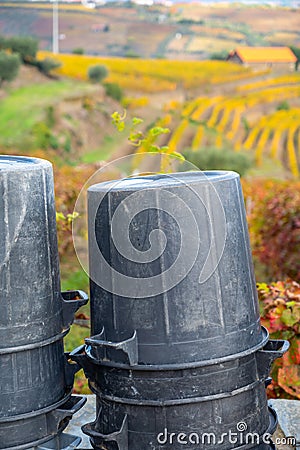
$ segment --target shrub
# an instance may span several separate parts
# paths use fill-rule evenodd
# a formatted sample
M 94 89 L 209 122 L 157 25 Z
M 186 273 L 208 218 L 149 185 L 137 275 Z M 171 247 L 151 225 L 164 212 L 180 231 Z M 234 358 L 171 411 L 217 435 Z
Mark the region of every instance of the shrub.
M 125 52 L 124 57 L 129 58 L 136 59 L 141 58 L 141 55 L 140 55 L 133 50 L 131 49 L 130 49 Z
M 65 166 L 59 167 L 55 164 L 54 169 L 54 173 L 56 200 L 56 208 L 58 212 L 57 219 L 57 228 L 58 234 L 59 252 L 61 257 L 67 257 L 71 254 L 74 254 L 74 249 L 72 235 L 72 222 L 77 218 L 73 214 L 76 201 L 79 194 L 84 183 L 97 169 L 97 167 L 93 165 L 72 167 L 74 166 Z
M 228 52 L 226 50 L 222 50 L 222 51 L 212 53 L 210 56 L 210 59 L 213 60 L 217 60 L 224 61 L 226 60 L 228 56 Z
M 232 170 L 238 172 L 242 176 L 250 169 L 253 164 L 253 162 L 249 155 L 239 152 L 239 153 L 231 151 L 227 149 L 205 148 L 207 149 L 201 149 L 197 151 L 189 150 L 183 153 L 184 157 L 189 161 L 202 170 Z
M 290 48 L 293 52 L 297 58 L 297 61 L 295 65 L 295 70 L 298 70 L 300 58 L 300 48 L 295 46 L 290 46 Z
M 122 99 L 124 95 L 122 90 L 120 86 L 116 83 L 106 83 L 104 84 L 106 95 L 107 95 L 115 100 L 120 102 Z
M 17 75 L 19 70 L 20 64 L 20 59 L 18 55 L 10 54 L 8 54 L 4 51 L 0 51 L 0 88 L 4 81 L 12 81 Z
M 93 65 L 95 66 L 90 66 L 88 70 L 88 77 L 91 82 L 100 82 L 105 78 L 106 78 L 108 74 L 108 70 L 106 66 L 104 65 Z
M 10 38 L 6 40 L 6 48 L 8 48 L 14 53 L 19 53 L 21 60 L 25 63 L 31 63 L 35 61 L 38 48 L 38 40 L 34 38 L 30 37 L 24 37 L 16 36 Z
M 290 106 L 288 102 L 288 101 L 285 100 L 283 101 L 278 105 L 276 109 L 278 110 L 276 111 L 285 110 L 287 111 L 290 110 Z
M 271 338 L 280 339 L 287 339 L 290 343 L 290 349 L 283 357 L 275 361 L 273 365 L 271 374 L 273 379 L 272 383 L 268 388 L 269 397 L 281 397 L 296 398 L 300 399 L 300 285 L 293 281 L 289 280 L 285 282 L 279 282 L 268 285 L 263 283 L 258 285 L 258 291 L 260 303 L 261 315 L 262 324 L 268 328 Z
M 44 122 L 38 122 L 33 126 L 32 130 L 32 134 L 35 138 L 36 146 L 41 149 L 46 150 L 50 145 L 51 134 L 51 130 L 48 125 Z
M 299 256 L 300 250 L 300 182 L 268 181 L 257 181 L 254 183 L 243 182 L 243 188 L 245 197 L 251 242 L 254 256 L 263 267 L 264 271 L 264 278 L 269 280 L 290 278 L 294 279 L 298 282 L 300 279 L 300 260 Z
M 73 54 L 82 55 L 84 54 L 84 49 L 81 47 L 77 47 L 79 48 L 74 48 L 72 52 Z
M 7 47 L 7 41 L 5 37 L 1 35 L 0 36 L 0 50 L 5 50 Z
M 36 64 L 36 65 L 40 72 L 48 76 L 50 76 L 52 71 L 60 67 L 61 67 L 62 64 L 54 59 L 50 58 L 45 58 L 45 59 L 37 61 Z

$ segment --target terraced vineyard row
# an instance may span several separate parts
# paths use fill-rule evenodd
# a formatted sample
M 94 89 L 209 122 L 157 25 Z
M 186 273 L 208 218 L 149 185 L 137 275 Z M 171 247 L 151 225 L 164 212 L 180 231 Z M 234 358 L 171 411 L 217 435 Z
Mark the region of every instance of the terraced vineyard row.
M 242 150 L 253 152 L 257 166 L 262 166 L 266 157 L 281 162 L 286 169 L 295 177 L 300 177 L 300 84 L 289 83 L 285 85 L 272 87 L 261 90 L 261 82 L 257 82 L 258 91 L 248 92 L 243 95 L 239 93 L 232 97 L 219 96 L 213 97 L 200 97 L 189 102 L 182 108 L 180 121 L 170 126 L 173 131 L 169 141 L 171 151 L 181 151 L 187 148 L 191 148 L 195 151 L 208 146 L 219 148 L 230 147 L 237 151 Z M 281 77 L 282 80 L 288 81 L 289 77 Z M 296 106 L 289 107 L 289 101 Z M 279 109 L 283 104 L 286 109 Z
M 181 61 L 136 59 L 128 58 L 105 58 L 82 55 L 60 54 L 55 56 L 49 52 L 39 52 L 38 56 L 40 59 L 48 57 L 54 58 L 62 64 L 56 73 L 63 75 L 79 79 L 86 80 L 89 67 L 99 64 L 106 65 L 109 71 L 109 76 L 107 81 L 117 83 L 124 89 L 147 93 L 174 91 L 177 87 L 182 87 L 186 89 L 197 88 L 204 86 L 244 79 L 250 79 L 256 76 L 251 70 L 235 64 L 222 61 L 185 61 L 183 65 Z

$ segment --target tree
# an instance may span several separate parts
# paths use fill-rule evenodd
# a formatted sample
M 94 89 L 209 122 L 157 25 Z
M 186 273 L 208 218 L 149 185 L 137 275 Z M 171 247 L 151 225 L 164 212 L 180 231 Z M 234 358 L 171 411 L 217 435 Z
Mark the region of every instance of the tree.
M 290 47 L 290 48 L 297 58 L 297 61 L 295 67 L 296 72 L 298 69 L 299 64 L 300 60 L 300 49 L 299 47 L 291 46 Z
M 84 54 L 84 49 L 81 47 L 77 47 L 73 49 L 72 52 L 73 54 L 82 55 Z
M 4 81 L 12 81 L 17 75 L 19 70 L 20 64 L 20 59 L 19 55 L 13 54 L 8 54 L 4 51 L 0 51 L 0 88 Z
M 27 37 L 15 36 L 7 39 L 6 48 L 10 49 L 14 53 L 19 53 L 21 60 L 25 63 L 31 63 L 35 61 L 38 48 L 38 40 L 31 37 Z
M 187 150 L 183 152 L 184 157 L 189 161 L 196 166 L 201 170 L 233 170 L 237 172 L 242 176 L 252 167 L 253 163 L 253 159 L 247 154 L 240 152 L 235 152 L 227 148 L 219 149 L 212 147 L 208 147 L 197 151 L 191 150 Z
M 124 95 L 122 90 L 120 86 L 116 83 L 104 83 L 105 91 L 106 95 L 114 99 L 115 100 L 120 102 L 122 99 Z
M 39 70 L 39 71 L 48 76 L 50 76 L 52 71 L 62 66 L 60 62 L 55 60 L 56 59 L 49 58 L 45 58 L 45 59 L 37 61 L 36 64 L 36 65 Z
M 88 77 L 90 81 L 95 82 L 100 82 L 105 78 L 106 78 L 108 74 L 108 70 L 106 66 L 104 65 L 93 65 L 95 66 L 90 66 L 88 70 Z

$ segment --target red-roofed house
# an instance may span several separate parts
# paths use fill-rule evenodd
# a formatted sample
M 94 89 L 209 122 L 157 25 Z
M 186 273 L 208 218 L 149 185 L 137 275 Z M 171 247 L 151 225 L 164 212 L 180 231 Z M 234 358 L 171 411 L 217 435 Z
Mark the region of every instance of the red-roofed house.
M 252 67 L 260 69 L 269 68 L 280 70 L 295 70 L 295 66 L 297 59 L 295 55 L 290 48 L 286 47 L 238 47 L 228 55 L 227 60 L 241 64 L 247 67 Z

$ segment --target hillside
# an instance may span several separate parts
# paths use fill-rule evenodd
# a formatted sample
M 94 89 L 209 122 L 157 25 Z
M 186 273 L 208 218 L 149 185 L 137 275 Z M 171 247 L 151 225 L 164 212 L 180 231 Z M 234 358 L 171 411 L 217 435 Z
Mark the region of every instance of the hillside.
M 18 78 L 11 85 L 0 91 L 1 106 L 0 113 L 0 149 L 5 153 L 38 154 L 42 152 L 43 156 L 60 162 L 91 162 L 95 159 L 98 160 L 105 159 L 110 152 L 111 142 L 109 134 L 113 132 L 110 115 L 120 105 L 105 95 L 104 90 L 101 86 L 68 79 L 50 79 L 40 74 L 34 68 L 23 66 Z
M 300 73 L 280 74 L 268 72 L 256 73 L 235 64 L 215 61 L 186 63 L 184 67 L 179 62 L 163 60 L 152 61 L 140 60 L 138 67 L 132 59 L 101 58 L 75 55 L 55 55 L 62 65 L 57 71 L 59 78 L 51 79 L 44 77 L 33 68 L 23 67 L 18 79 L 0 93 L 2 106 L 0 113 L 0 146 L 6 152 L 27 152 L 42 151 L 62 161 L 72 163 L 97 161 L 135 151 L 126 141 L 126 135 L 121 135 L 114 130 L 110 116 L 113 111 L 127 109 L 129 115 L 136 115 L 144 118 L 146 127 L 154 123 L 162 123 L 172 131 L 165 141 L 171 151 L 185 152 L 188 148 L 196 152 L 204 148 L 232 149 L 245 152 L 252 156 L 255 162 L 257 174 L 275 173 L 281 177 L 299 177 L 300 169 Z M 102 85 L 87 83 L 87 70 L 93 64 L 105 64 L 109 70 L 108 81 L 118 84 L 125 94 L 121 104 L 106 96 Z M 40 53 L 38 57 L 48 57 L 48 53 Z
M 112 160 L 144 148 L 131 147 L 127 141 L 128 129 L 119 134 L 111 124 L 111 113 L 116 110 L 122 113 L 127 109 L 127 118 L 142 117 L 145 121 L 141 127 L 146 130 L 154 126 L 169 127 L 170 133 L 162 136 L 170 152 L 179 151 L 185 153 L 189 149 L 192 158 L 216 150 L 222 155 L 230 149 L 234 155 L 251 155 L 255 164 L 243 180 L 252 244 L 255 251 L 257 280 L 283 279 L 287 276 L 299 279 L 299 231 L 300 115 L 300 73 L 278 74 L 266 71 L 258 73 L 234 64 L 221 61 L 179 61 L 98 57 L 61 54 L 55 56 L 42 51 L 37 58 L 50 56 L 60 60 L 62 65 L 51 78 L 44 76 L 33 67 L 23 66 L 17 79 L 11 83 L 4 83 L 0 92 L 0 153 L 35 155 L 54 161 L 58 238 L 61 263 L 62 289 L 88 289 L 88 279 L 76 259 L 71 232 L 75 203 L 84 184 L 96 170 L 103 167 L 103 161 Z M 94 64 L 105 64 L 109 70 L 107 81 L 116 83 L 123 88 L 124 96 L 120 104 L 105 94 L 105 85 L 87 82 L 87 69 Z M 66 340 L 66 350 L 71 350 L 83 343 L 83 337 L 90 335 L 87 305 L 77 316 L 75 325 Z M 277 398 L 283 390 L 285 395 L 300 396 L 289 386 L 299 384 L 298 366 L 287 364 L 283 382 L 277 377 L 269 390 Z M 102 173 L 105 179 L 117 178 L 136 171 L 138 167 L 123 161 L 115 163 Z M 80 372 L 76 377 L 76 392 L 89 392 L 84 376 Z M 83 242 L 87 235 L 84 229 L 80 230 L 82 252 L 86 254 L 86 247 Z M 213 169 L 224 169 L 223 165 L 215 161 Z M 139 163 L 144 159 L 135 157 L 130 160 Z M 151 167 L 141 165 L 143 171 L 150 171 Z M 298 339 L 293 337 L 296 346 Z
M 186 60 L 205 59 L 216 53 L 228 52 L 238 45 L 300 45 L 299 20 L 297 10 L 285 8 L 273 8 L 264 6 L 226 5 L 205 5 L 197 3 L 176 4 L 169 8 L 157 5 L 146 7 L 126 3 L 100 6 L 96 9 L 91 10 L 80 5 L 61 4 L 59 8 L 59 26 L 60 40 L 59 44 L 61 52 L 68 53 L 79 48 L 88 54 L 112 56 L 126 56 L 146 58 L 163 58 Z M 23 35 L 34 35 L 41 41 L 40 48 L 44 50 L 52 50 L 52 5 L 43 3 L 18 3 L 0 2 L 0 33 L 7 36 L 16 33 Z

